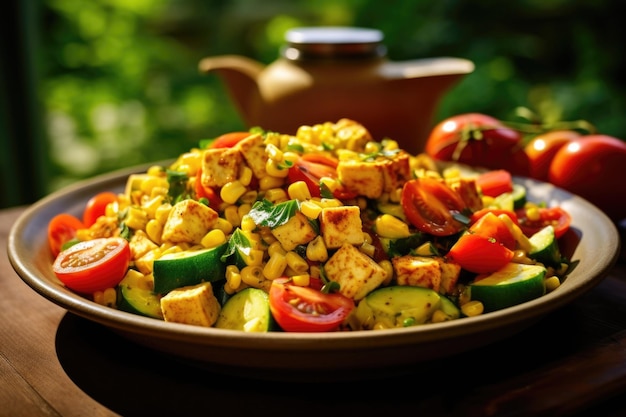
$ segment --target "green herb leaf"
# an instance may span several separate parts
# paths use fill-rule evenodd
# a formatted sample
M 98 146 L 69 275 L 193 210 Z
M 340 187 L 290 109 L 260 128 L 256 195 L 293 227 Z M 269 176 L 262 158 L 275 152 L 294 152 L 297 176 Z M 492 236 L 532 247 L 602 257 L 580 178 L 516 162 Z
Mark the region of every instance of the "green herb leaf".
M 268 227 L 273 229 L 286 223 L 294 216 L 299 209 L 299 204 L 297 200 L 291 200 L 277 204 L 275 204 L 265 199 L 260 201 L 255 202 L 248 214 L 258 226 Z

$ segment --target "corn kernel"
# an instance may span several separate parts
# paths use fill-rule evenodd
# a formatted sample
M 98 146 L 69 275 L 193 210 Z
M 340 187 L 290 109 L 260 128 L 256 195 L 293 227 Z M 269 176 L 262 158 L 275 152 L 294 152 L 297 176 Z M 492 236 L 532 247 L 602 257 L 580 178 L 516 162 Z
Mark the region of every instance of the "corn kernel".
M 282 186 L 284 182 L 284 178 L 279 177 L 270 175 L 265 176 L 259 180 L 259 189 L 263 191 L 268 190 L 274 188 L 278 188 Z
M 168 203 L 164 204 L 163 204 L 156 209 L 155 214 L 155 220 L 159 221 L 160 223 L 165 224 L 172 208 L 172 205 Z
M 282 162 L 283 160 L 283 151 L 278 148 L 275 144 L 270 143 L 266 145 L 265 150 L 266 155 L 267 155 L 270 160 L 274 160 L 276 162 Z
M 483 313 L 484 309 L 482 302 L 474 300 L 473 300 L 461 305 L 461 310 L 463 314 L 469 317 L 477 316 Z
M 156 220 L 152 219 L 147 222 L 146 227 L 146 233 L 151 240 L 158 245 L 162 244 L 161 237 L 163 229 L 163 224 Z
M 224 210 L 224 216 L 227 221 L 234 227 L 238 227 L 241 223 L 241 217 L 238 211 L 239 211 L 239 207 L 234 205 L 233 205 L 226 207 Z
M 245 186 L 251 185 L 250 184 L 252 179 L 253 174 L 252 169 L 247 166 L 245 166 L 240 169 L 240 172 L 238 180 Z
M 220 230 L 225 234 L 229 234 L 231 233 L 233 229 L 233 225 L 227 220 L 223 218 L 219 217 L 216 221 L 214 226 L 213 227 Z
M 388 285 L 391 281 L 392 280 L 394 275 L 394 271 L 393 266 L 390 260 L 386 260 L 379 261 L 379 266 L 384 270 L 386 274 L 385 279 L 383 282 L 384 285 Z
M 432 314 L 431 321 L 433 323 L 439 323 L 451 320 L 451 317 L 443 311 L 439 309 Z
M 323 240 L 322 236 L 318 236 L 308 243 L 306 250 L 306 257 L 310 260 L 316 262 L 325 262 L 328 258 L 328 252 Z
M 244 215 L 241 220 L 241 224 L 240 226 L 243 231 L 252 231 L 256 229 L 256 225 L 253 219 L 248 215 Z
M 287 252 L 283 249 L 281 244 L 277 241 L 275 241 L 268 246 L 268 250 L 267 251 L 269 256 L 271 256 L 275 253 L 279 253 L 284 256 L 285 256 Z
M 292 282 L 296 285 L 305 287 L 310 285 L 310 275 L 308 274 L 301 274 L 299 275 L 295 275 L 291 276 Z
M 275 204 L 278 203 L 283 202 L 288 200 L 288 198 L 287 194 L 284 189 L 280 188 L 274 188 L 266 191 L 265 194 L 264 198 L 269 201 Z
M 546 279 L 545 282 L 546 291 L 549 292 L 553 291 L 561 285 L 560 279 L 556 276 L 553 276 Z
M 201 240 L 201 245 L 206 248 L 213 248 L 218 246 L 226 242 L 226 235 L 222 230 L 218 229 L 214 229 L 205 234 L 205 235 Z
M 237 180 L 226 183 L 221 189 L 220 192 L 220 196 L 223 201 L 229 204 L 235 204 L 240 197 L 247 191 L 246 187 L 238 180 Z
M 288 190 L 288 194 L 290 199 L 295 199 L 301 201 L 303 201 L 311 199 L 311 194 L 308 187 L 304 181 L 297 181 L 289 185 Z
M 300 210 L 307 218 L 312 219 L 317 219 L 323 208 L 319 205 L 311 201 L 306 200 L 308 201 L 303 201 L 300 206 Z
M 395 239 L 396 238 L 405 238 L 411 235 L 410 234 L 408 224 L 397 218 L 389 214 L 385 214 L 378 216 L 375 220 L 375 227 L 378 234 L 383 237 Z
M 299 254 L 294 251 L 288 251 L 285 256 L 287 263 L 291 269 L 297 272 L 302 273 L 308 270 L 309 266 L 306 260 L 302 258 Z
M 258 265 L 252 266 L 247 266 L 242 269 L 240 273 L 242 282 L 252 287 L 256 288 L 260 288 L 265 280 L 262 267 Z
M 283 275 L 284 270 L 287 266 L 287 260 L 285 256 L 278 252 L 274 252 L 270 257 L 265 265 L 263 269 L 263 276 L 268 279 L 272 280 L 278 278 Z
M 146 213 L 142 210 L 138 208 L 134 207 L 130 207 L 127 216 L 124 220 L 125 224 L 130 228 L 136 230 L 144 230 L 148 221 Z

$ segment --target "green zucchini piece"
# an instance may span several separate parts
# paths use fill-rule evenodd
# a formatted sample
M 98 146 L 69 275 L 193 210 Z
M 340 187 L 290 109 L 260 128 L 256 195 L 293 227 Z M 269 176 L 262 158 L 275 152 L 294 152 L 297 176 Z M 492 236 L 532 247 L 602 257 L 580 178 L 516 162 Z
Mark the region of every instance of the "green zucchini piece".
M 165 294 L 174 289 L 186 286 L 198 285 L 202 282 L 213 282 L 221 280 L 225 278 L 225 265 L 220 258 L 227 248 L 227 244 L 225 243 L 217 247 L 169 254 L 155 260 L 153 264 L 154 288 L 154 292 L 160 294 Z
M 122 311 L 159 319 L 163 319 L 162 312 L 160 306 L 160 296 L 154 293 L 151 289 L 144 275 L 135 270 L 129 270 L 125 277 L 118 285 L 120 298 L 118 304 L 118 309 Z
M 545 286 L 546 267 L 539 265 L 531 265 L 510 263 L 494 273 L 480 277 L 470 284 L 470 288 L 471 300 L 477 300 L 482 302 L 484 307 L 484 312 L 491 312 L 523 303 L 544 295 L 546 291 Z
M 558 268 L 560 266 L 562 258 L 553 226 L 549 225 L 534 234 L 529 239 L 531 245 L 531 249 L 528 253 L 528 257 L 547 266 Z
M 513 189 L 511 193 L 512 194 L 513 202 L 514 209 L 518 209 L 523 208 L 527 201 L 527 196 L 526 189 L 523 185 L 515 183 L 513 185 Z
M 360 301 L 354 313 L 348 322 L 353 329 L 396 328 L 431 323 L 434 312 L 441 310 L 452 319 L 460 317 L 460 311 L 453 302 L 437 292 L 428 288 L 412 286 L 391 286 L 378 289 L 367 295 L 364 299 Z
M 250 287 L 243 290 L 230 297 L 221 310 L 215 325 L 216 328 L 239 330 L 249 332 L 266 332 L 271 330 L 272 324 L 272 319 L 269 304 L 269 297 L 267 293 L 260 289 Z

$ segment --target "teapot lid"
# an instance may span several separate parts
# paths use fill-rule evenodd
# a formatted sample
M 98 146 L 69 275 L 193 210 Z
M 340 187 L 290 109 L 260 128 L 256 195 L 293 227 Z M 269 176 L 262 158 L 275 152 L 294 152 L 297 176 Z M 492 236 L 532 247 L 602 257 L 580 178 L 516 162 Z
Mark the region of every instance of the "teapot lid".
M 365 28 L 324 26 L 326 27 L 301 27 L 288 30 L 285 35 L 286 47 L 281 51 L 284 57 L 291 60 L 315 59 L 324 58 L 378 58 L 386 55 L 386 47 L 382 44 L 383 34 L 380 30 Z

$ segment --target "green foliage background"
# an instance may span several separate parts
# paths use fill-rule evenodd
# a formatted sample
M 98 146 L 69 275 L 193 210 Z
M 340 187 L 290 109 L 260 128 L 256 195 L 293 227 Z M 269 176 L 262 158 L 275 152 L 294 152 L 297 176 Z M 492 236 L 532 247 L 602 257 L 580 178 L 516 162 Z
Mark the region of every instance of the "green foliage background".
M 200 75 L 196 66 L 201 57 L 228 53 L 246 55 L 268 64 L 276 58 L 286 30 L 294 26 L 337 25 L 372 27 L 383 31 L 390 59 L 397 60 L 439 56 L 459 56 L 475 61 L 476 70 L 448 93 L 438 110 L 436 121 L 453 114 L 471 111 L 483 112 L 509 121 L 516 117 L 516 107 L 529 107 L 544 121 L 585 119 L 595 125 L 598 131 L 626 139 L 626 86 L 624 81 L 625 59 L 622 53 L 624 35 L 623 6 L 616 0 L 523 0 L 502 2 L 483 0 L 417 0 L 413 1 L 337 0 L 41 0 L 41 88 L 38 95 L 44 109 L 50 168 L 48 192 L 75 181 L 125 166 L 171 158 L 197 144 L 198 140 L 244 127 L 217 76 Z

